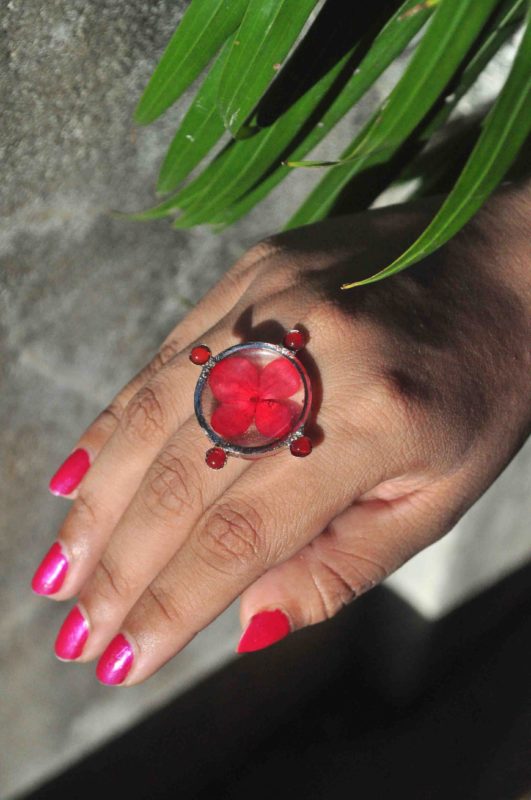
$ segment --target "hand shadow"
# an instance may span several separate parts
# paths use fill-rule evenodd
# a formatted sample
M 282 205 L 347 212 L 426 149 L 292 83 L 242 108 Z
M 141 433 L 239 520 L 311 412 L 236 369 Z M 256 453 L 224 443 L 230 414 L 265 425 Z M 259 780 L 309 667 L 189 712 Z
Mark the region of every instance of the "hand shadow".
M 524 304 L 515 291 L 498 278 L 495 270 L 483 268 L 485 263 L 497 265 L 490 238 L 485 235 L 485 221 L 480 225 L 472 221 L 452 242 L 398 275 L 370 285 L 342 291 L 342 284 L 368 277 L 393 260 L 415 240 L 439 206 L 441 197 L 404 209 L 390 207 L 365 214 L 337 217 L 280 234 L 275 241 L 291 260 L 305 265 L 302 282 L 312 288 L 315 295 L 335 304 L 348 317 L 374 327 L 380 350 L 374 356 L 384 380 L 406 401 L 437 410 L 447 426 L 458 427 L 464 452 L 495 414 L 504 414 L 501 398 L 507 398 L 507 386 L 514 385 L 512 373 L 524 359 L 529 335 L 529 323 Z M 253 327 L 253 309 L 251 305 L 242 314 L 233 329 L 240 338 L 281 342 L 284 331 L 277 321 L 269 320 Z M 301 356 L 314 382 L 318 409 L 323 394 L 318 367 L 305 350 Z M 528 432 L 522 429 L 518 435 L 522 442 Z M 355 359 L 344 367 L 355 369 Z

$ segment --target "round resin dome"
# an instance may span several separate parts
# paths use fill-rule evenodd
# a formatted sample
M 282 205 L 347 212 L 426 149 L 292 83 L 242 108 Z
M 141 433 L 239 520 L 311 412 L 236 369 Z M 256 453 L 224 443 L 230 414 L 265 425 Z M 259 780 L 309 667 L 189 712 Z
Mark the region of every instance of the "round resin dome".
M 251 342 L 232 347 L 209 360 L 203 368 L 195 391 L 195 410 L 199 423 L 212 442 L 235 455 L 254 457 L 267 454 L 292 441 L 307 420 L 311 402 L 311 390 L 309 378 L 302 364 L 290 350 L 278 345 Z

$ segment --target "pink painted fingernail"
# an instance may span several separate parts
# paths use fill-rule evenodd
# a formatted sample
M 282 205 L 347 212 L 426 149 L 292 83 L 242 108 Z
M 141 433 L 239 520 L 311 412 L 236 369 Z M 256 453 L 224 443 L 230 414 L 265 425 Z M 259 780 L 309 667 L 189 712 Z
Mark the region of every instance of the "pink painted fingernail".
M 68 567 L 68 561 L 59 543 L 55 542 L 45 556 L 33 577 L 31 586 L 34 592 L 40 595 L 50 595 L 56 593 L 61 587 L 64 581 Z
M 132 648 L 128 641 L 122 634 L 118 634 L 110 643 L 99 660 L 96 670 L 97 678 L 103 683 L 107 685 L 117 685 L 122 683 L 125 679 L 131 668 L 133 662 L 134 656 Z
M 257 651 L 267 647 L 279 641 L 287 636 L 291 631 L 291 627 L 290 622 L 286 614 L 280 610 L 276 609 L 271 611 L 264 611 L 257 614 L 252 617 L 248 625 L 241 638 L 237 648 L 237 653 L 244 653 Z
M 58 658 L 65 660 L 72 660 L 78 658 L 81 654 L 89 634 L 88 624 L 85 618 L 77 606 L 74 606 L 65 619 L 60 629 L 55 642 L 55 653 Z
M 49 488 L 52 494 L 60 496 L 66 496 L 76 489 L 90 466 L 90 462 L 88 453 L 84 448 L 79 448 L 72 452 L 59 468 L 50 481 Z

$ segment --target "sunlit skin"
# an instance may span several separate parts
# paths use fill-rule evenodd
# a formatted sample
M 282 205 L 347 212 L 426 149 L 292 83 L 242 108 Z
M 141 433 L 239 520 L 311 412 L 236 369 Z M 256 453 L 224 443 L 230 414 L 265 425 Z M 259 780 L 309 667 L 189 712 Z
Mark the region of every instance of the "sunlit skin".
M 68 566 L 55 593 L 47 582 L 48 596 L 61 601 L 77 597 L 79 613 L 73 614 L 58 646 L 64 656 L 87 662 L 103 655 L 97 674 L 105 683 L 131 685 L 146 680 L 240 595 L 242 630 L 259 614 L 241 649 L 257 649 L 293 631 L 333 616 L 343 605 L 384 579 L 407 559 L 445 534 L 493 481 L 523 443 L 529 427 L 531 271 L 529 260 L 529 189 L 500 192 L 452 242 L 418 266 L 386 281 L 346 292 L 338 288 L 346 280 L 371 274 L 397 256 L 429 220 L 437 203 L 396 207 L 336 219 L 270 238 L 251 249 L 171 332 L 153 361 L 124 388 L 81 437 L 75 448 L 87 452 L 90 466 L 69 496 L 74 500 L 57 537 Z M 220 470 L 205 465 L 207 442 L 193 414 L 193 394 L 199 368 L 189 360 L 190 350 L 204 341 L 214 354 L 245 340 L 281 342 L 283 333 L 299 326 L 309 337 L 301 357 L 314 385 L 314 405 L 308 429 L 314 448 L 306 458 L 294 458 L 289 449 L 255 462 L 231 457 Z

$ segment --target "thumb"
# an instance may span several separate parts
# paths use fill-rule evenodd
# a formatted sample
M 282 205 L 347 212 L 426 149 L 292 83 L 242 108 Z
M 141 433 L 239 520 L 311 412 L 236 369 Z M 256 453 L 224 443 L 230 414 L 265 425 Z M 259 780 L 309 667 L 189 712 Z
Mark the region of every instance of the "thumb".
M 241 653 L 262 649 L 300 628 L 320 622 L 333 616 L 346 604 L 383 580 L 411 557 L 446 533 L 456 521 L 456 493 L 445 479 L 391 500 L 381 499 L 377 488 L 370 497 L 359 501 L 337 516 L 319 536 L 288 560 L 272 568 L 246 589 L 241 598 L 240 618 L 244 632 L 236 650 Z

